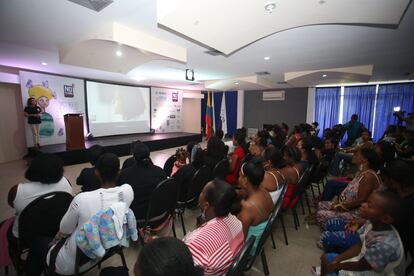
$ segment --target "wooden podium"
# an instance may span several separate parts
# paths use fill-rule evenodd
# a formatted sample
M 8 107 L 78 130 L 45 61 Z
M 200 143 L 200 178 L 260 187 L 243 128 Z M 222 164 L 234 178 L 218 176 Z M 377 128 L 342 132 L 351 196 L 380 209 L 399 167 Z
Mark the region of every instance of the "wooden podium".
M 83 122 L 83 114 L 65 114 L 64 117 L 66 136 L 66 138 L 67 150 L 71 150 L 84 149 L 85 147 L 84 133 Z

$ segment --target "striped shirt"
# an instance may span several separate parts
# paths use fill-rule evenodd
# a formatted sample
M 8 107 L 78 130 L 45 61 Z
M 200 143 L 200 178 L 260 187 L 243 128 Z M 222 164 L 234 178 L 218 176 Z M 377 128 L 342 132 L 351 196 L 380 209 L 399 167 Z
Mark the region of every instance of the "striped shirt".
M 242 223 L 233 215 L 229 214 L 227 217 L 215 218 L 209 221 L 187 235 L 184 240 L 192 254 L 195 265 L 204 268 L 204 275 L 225 275 L 234 258 L 242 246 L 244 239 L 244 235 L 242 229 Z

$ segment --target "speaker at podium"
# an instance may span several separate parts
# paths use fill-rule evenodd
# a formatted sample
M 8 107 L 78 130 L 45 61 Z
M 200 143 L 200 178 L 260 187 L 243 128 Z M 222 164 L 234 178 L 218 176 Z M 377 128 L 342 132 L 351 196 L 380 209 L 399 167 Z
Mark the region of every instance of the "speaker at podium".
M 65 114 L 64 117 L 66 136 L 66 140 L 67 150 L 73 150 L 84 149 L 85 147 L 84 128 L 83 124 L 84 120 L 83 114 L 81 113 L 74 113 L 70 114 Z

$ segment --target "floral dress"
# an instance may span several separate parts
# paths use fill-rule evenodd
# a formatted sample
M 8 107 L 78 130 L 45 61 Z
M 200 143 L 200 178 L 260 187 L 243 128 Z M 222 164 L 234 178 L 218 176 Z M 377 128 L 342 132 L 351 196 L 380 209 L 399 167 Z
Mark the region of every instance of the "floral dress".
M 344 212 L 340 212 L 331 209 L 332 205 L 336 202 L 328 201 L 319 201 L 319 207 L 316 217 L 319 225 L 324 229 L 328 220 L 336 218 L 346 220 L 344 221 L 348 222 L 359 216 L 359 208 L 355 208 L 355 209 Z M 377 180 L 378 186 L 376 190 L 381 187 L 381 182 L 377 174 L 372 170 L 367 170 L 354 178 L 347 186 L 343 191 L 339 197 L 339 203 L 345 203 L 355 201 L 358 197 L 358 193 L 361 181 L 367 173 L 373 174 Z

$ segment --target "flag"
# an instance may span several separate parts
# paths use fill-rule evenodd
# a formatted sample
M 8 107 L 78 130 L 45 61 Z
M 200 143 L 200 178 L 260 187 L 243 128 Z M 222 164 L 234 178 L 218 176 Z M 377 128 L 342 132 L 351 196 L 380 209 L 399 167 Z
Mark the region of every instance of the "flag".
M 222 99 L 220 112 L 221 130 L 223 131 L 224 135 L 224 137 L 227 133 L 227 124 L 226 107 L 225 96 L 225 92 L 223 92 L 223 97 Z
M 211 137 L 212 131 L 212 111 L 211 96 L 211 92 L 208 92 L 208 96 L 206 110 L 206 115 L 205 119 L 206 123 L 206 131 L 205 131 L 207 139 L 208 139 Z

